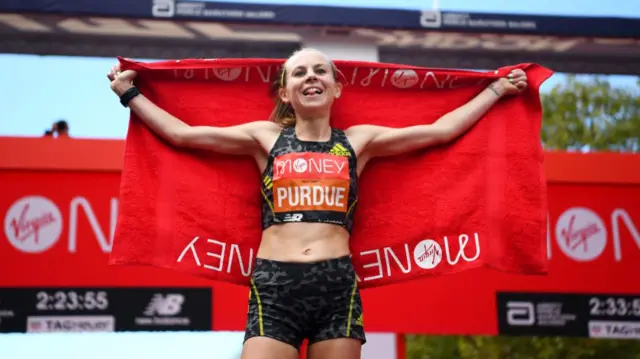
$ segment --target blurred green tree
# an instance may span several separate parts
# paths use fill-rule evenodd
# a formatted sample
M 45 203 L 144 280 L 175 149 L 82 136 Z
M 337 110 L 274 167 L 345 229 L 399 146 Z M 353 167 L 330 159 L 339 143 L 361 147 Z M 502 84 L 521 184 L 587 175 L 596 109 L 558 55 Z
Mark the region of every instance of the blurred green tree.
M 499 336 L 495 337 L 483 336 L 438 336 L 406 335 L 406 341 L 407 359 L 640 359 L 640 341 L 558 337 L 517 337 Z
M 640 150 L 640 77 L 637 81 L 638 88 L 621 88 L 612 86 L 606 78 L 600 77 L 595 77 L 591 80 L 579 80 L 574 76 L 569 76 L 566 82 L 558 84 L 550 91 L 542 95 L 542 103 L 544 111 L 541 138 L 546 149 L 578 151 L 582 150 L 605 151 L 636 152 Z

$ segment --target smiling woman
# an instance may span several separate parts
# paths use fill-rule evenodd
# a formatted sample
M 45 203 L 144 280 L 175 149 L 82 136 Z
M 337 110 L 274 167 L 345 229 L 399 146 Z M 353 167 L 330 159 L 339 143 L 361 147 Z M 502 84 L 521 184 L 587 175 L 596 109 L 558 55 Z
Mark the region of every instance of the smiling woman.
M 121 71 L 119 65 L 113 67 L 107 76 L 122 105 L 129 108 L 150 129 L 175 147 L 207 149 L 219 153 L 251 156 L 261 173 L 262 215 L 262 231 L 255 268 L 251 276 L 249 306 L 243 355 L 243 359 L 296 359 L 305 339 L 309 340 L 308 353 L 314 359 L 334 358 L 355 359 L 360 357 L 366 338 L 363 325 L 363 313 L 360 291 L 351 256 L 350 240 L 358 201 L 359 187 L 358 179 L 366 164 L 375 157 L 398 155 L 449 142 L 464 134 L 504 97 L 520 95 L 528 86 L 527 74 L 521 68 L 514 68 L 502 77 L 492 77 L 478 89 L 473 98 L 442 115 L 434 122 L 399 128 L 359 124 L 343 130 L 331 126 L 332 107 L 343 91 L 335 64 L 321 51 L 310 47 L 294 52 L 285 62 L 273 88 L 276 104 L 269 121 L 256 121 L 233 126 L 191 126 L 154 104 L 132 84 L 138 73 L 132 70 Z

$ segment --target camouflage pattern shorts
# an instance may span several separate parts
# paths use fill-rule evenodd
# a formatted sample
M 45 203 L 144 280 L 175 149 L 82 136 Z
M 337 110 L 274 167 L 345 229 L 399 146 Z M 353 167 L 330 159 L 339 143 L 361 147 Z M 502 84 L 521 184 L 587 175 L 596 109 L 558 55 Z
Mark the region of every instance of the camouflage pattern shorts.
M 354 338 L 360 340 L 363 345 L 366 341 L 362 319 L 362 305 L 354 269 L 349 255 L 344 257 L 311 263 L 294 263 L 273 261 L 258 258 L 251 280 L 248 315 L 246 327 L 245 340 L 257 336 L 269 337 L 289 344 L 299 349 L 304 339 L 309 339 L 309 345 L 323 340 L 339 338 Z

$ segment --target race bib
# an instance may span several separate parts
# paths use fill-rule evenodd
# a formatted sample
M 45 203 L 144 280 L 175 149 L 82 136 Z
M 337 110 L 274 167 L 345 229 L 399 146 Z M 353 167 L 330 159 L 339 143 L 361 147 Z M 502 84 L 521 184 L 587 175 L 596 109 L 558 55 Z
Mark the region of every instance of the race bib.
M 273 186 L 273 208 L 275 213 L 303 211 L 330 211 L 346 213 L 349 194 L 349 187 L 350 183 L 348 158 L 344 157 L 321 153 L 292 153 L 276 157 L 274 161 Z

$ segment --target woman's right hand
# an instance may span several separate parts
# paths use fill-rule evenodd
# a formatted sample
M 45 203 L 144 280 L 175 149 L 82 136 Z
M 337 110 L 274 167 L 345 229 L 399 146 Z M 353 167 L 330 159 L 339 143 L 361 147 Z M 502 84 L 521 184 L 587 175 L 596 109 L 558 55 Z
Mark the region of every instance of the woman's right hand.
M 111 82 L 111 88 L 114 93 L 119 97 L 126 92 L 129 88 L 134 87 L 133 82 L 138 73 L 132 70 L 128 70 L 121 72 L 119 63 L 111 68 L 111 71 L 106 75 Z

